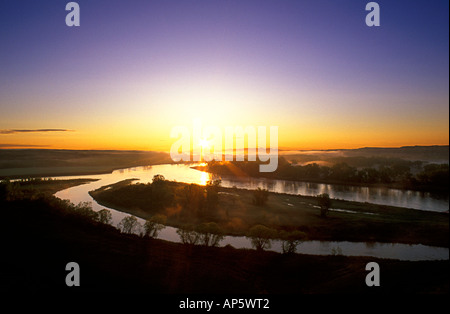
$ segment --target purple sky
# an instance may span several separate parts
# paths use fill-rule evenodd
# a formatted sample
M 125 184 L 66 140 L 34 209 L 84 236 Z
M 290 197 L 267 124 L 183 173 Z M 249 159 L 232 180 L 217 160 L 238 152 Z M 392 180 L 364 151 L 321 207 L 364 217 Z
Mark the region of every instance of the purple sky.
M 69 137 L 73 147 L 78 147 L 85 136 L 97 137 L 96 146 L 113 128 L 126 135 L 114 137 L 114 141 L 147 141 L 142 133 L 149 132 L 160 138 L 169 133 L 163 127 L 189 122 L 191 111 L 203 111 L 205 120 L 220 117 L 220 124 L 249 123 L 280 126 L 286 146 L 327 148 L 335 141 L 337 146 L 382 145 L 386 134 L 396 134 L 395 140 L 386 139 L 385 146 L 411 144 L 417 136 L 416 144 L 448 144 L 448 134 L 449 69 L 449 1 L 378 1 L 381 8 L 381 26 L 369 28 L 365 24 L 365 6 L 368 1 L 297 1 L 202 0 L 192 1 L 77 1 L 81 9 L 81 27 L 65 26 L 65 1 L 41 1 L 3 0 L 0 4 L 0 129 L 39 129 L 60 128 L 80 131 L 59 136 Z M 1 136 L 0 143 L 41 141 L 35 144 L 49 144 L 50 138 L 27 138 L 23 134 L 16 138 Z M 311 132 L 306 139 L 294 139 L 291 134 Z M 349 138 L 357 130 L 361 131 L 361 137 Z M 148 140 L 155 145 L 157 139 L 150 136 Z

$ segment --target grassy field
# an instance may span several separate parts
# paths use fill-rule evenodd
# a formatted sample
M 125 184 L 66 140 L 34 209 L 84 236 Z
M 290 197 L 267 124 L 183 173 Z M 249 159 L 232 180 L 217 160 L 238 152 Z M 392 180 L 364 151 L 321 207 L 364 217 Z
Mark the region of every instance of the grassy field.
M 326 218 L 321 217 L 317 197 L 311 197 L 274 193 L 270 193 L 267 203 L 263 206 L 258 206 L 253 203 L 254 191 L 229 188 L 220 188 L 217 206 L 213 209 L 200 212 L 194 208 L 188 208 L 183 205 L 184 190 L 188 184 L 172 182 L 167 182 L 173 201 L 169 206 L 152 206 L 152 198 L 151 185 L 130 185 L 130 181 L 125 181 L 98 189 L 90 192 L 91 196 L 102 205 L 120 210 L 147 219 L 156 214 L 162 214 L 167 216 L 167 224 L 176 227 L 182 227 L 188 225 L 196 225 L 206 222 L 216 222 L 225 234 L 234 235 L 245 235 L 252 226 L 261 224 L 278 231 L 285 231 L 299 230 L 305 232 L 310 240 L 331 240 L 395 242 L 411 244 L 421 244 L 448 247 L 449 243 L 449 221 L 447 213 L 428 212 L 411 209 L 388 206 L 337 200 L 332 200 L 331 209 Z

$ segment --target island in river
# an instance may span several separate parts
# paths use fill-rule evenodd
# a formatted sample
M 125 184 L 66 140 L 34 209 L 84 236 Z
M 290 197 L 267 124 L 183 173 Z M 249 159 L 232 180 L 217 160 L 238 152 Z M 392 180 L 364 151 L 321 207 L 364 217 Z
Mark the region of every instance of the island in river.
M 374 242 L 391 242 L 449 247 L 449 226 L 448 213 L 430 212 L 405 208 L 332 199 L 328 213 L 325 218 L 320 215 L 320 199 L 316 197 L 273 193 L 262 190 L 250 190 L 221 187 L 215 184 L 205 186 L 168 181 L 159 176 L 156 182 L 144 184 L 134 184 L 129 180 L 105 186 L 89 193 L 101 205 L 116 209 L 148 220 L 155 215 L 163 215 L 167 217 L 166 224 L 178 228 L 192 228 L 203 223 L 215 222 L 224 234 L 239 236 L 247 235 L 250 229 L 257 225 L 262 225 L 274 231 L 274 237 L 283 232 L 301 231 L 310 240 Z M 257 202 L 258 194 L 264 194 L 266 199 L 262 204 Z

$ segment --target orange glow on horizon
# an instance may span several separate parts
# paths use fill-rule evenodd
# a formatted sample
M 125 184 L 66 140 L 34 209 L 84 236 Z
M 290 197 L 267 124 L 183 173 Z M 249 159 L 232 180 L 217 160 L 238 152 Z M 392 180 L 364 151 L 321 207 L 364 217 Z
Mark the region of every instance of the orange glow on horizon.
M 330 117 L 323 117 L 323 122 L 316 120 L 294 115 L 287 117 L 283 115 L 270 117 L 258 116 L 246 120 L 242 118 L 235 120 L 225 119 L 217 121 L 211 118 L 203 120 L 203 126 L 216 125 L 223 130 L 227 126 L 278 126 L 278 149 L 283 150 L 317 150 L 340 149 L 354 149 L 364 147 L 396 147 L 421 145 L 425 146 L 434 145 L 449 145 L 449 133 L 448 116 L 442 116 L 429 122 L 418 119 L 404 122 L 400 122 L 394 119 L 389 120 L 353 121 L 338 120 L 333 122 Z M 163 119 L 149 122 L 142 118 L 130 117 L 126 119 L 114 121 L 114 125 L 107 121 L 101 121 L 93 126 L 82 125 L 78 128 L 71 127 L 69 132 L 60 132 L 0 134 L 0 148 L 33 148 L 56 149 L 103 150 L 129 150 L 160 151 L 169 152 L 172 145 L 176 139 L 170 137 L 172 126 Z M 171 120 L 192 130 L 192 121 L 190 117 L 182 119 L 177 115 Z M 211 147 L 210 139 L 203 138 L 201 142 L 202 149 L 207 149 Z M 43 127 L 39 124 L 36 129 Z
M 159 138 L 153 135 L 147 137 L 142 135 L 138 136 L 118 134 L 111 134 L 108 136 L 99 135 L 95 136 L 78 136 L 74 139 L 70 139 L 71 135 L 47 136 L 17 136 L 1 139 L 0 148 L 31 148 L 54 149 L 95 150 L 131 150 L 160 151 L 169 152 L 174 140 L 168 136 Z M 397 134 L 386 134 L 389 132 L 383 132 L 381 136 L 373 137 L 369 140 L 362 134 L 351 136 L 345 133 L 337 134 L 330 138 L 323 134 L 300 137 L 279 135 L 278 150 L 317 150 L 340 149 L 354 149 L 364 147 L 390 147 L 413 146 L 449 145 L 449 139 L 448 135 L 438 135 L 430 139 L 426 135 L 420 136 L 419 134 L 414 137 L 409 138 L 405 138 Z M 200 143 L 203 149 L 208 149 L 210 145 L 209 141 L 204 140 Z

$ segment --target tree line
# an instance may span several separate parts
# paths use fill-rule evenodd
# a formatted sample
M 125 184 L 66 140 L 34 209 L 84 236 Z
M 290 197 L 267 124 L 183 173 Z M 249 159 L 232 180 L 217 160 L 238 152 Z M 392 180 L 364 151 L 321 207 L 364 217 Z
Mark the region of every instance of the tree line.
M 259 177 L 263 176 L 267 178 L 300 181 L 325 182 L 325 183 L 332 182 L 349 184 L 366 185 L 377 184 L 394 185 L 399 188 L 418 190 L 424 190 L 440 192 L 448 192 L 449 186 L 449 164 L 425 164 L 419 161 L 413 162 L 400 159 L 385 161 L 371 167 L 357 167 L 348 165 L 346 162 L 340 162 L 330 166 L 326 166 L 315 163 L 304 165 L 298 165 L 289 162 L 283 157 L 279 157 L 279 164 L 276 171 L 269 173 L 261 173 L 259 170 L 259 162 L 239 161 L 232 161 L 233 167 L 229 167 L 226 163 L 216 162 L 215 161 L 208 163 L 206 170 L 210 172 L 225 175 L 234 175 L 236 169 L 232 172 L 230 168 L 238 167 L 243 173 L 249 176 Z
M 260 251 L 271 248 L 272 241 L 276 239 L 281 240 L 282 253 L 295 253 L 298 245 L 307 239 L 306 233 L 298 230 L 288 231 L 284 230 L 280 231 L 261 225 L 255 225 L 249 229 L 245 236 L 250 240 L 253 248 Z M 177 229 L 176 233 L 179 235 L 181 243 L 188 245 L 200 245 L 210 247 L 217 247 L 225 237 L 225 235 L 219 225 L 214 222 L 208 222 L 197 225 L 186 225 Z M 131 215 L 122 219 L 118 225 L 118 229 L 124 233 L 130 234 L 134 233 L 144 237 L 156 238 L 160 230 L 164 228 L 165 217 L 161 215 L 156 215 L 145 222 L 143 227 L 135 216 Z
M 112 215 L 110 211 L 106 209 L 103 209 L 99 211 L 93 211 L 91 202 L 81 202 L 77 204 L 73 204 L 68 200 L 63 200 L 51 195 L 27 188 L 27 183 L 34 182 L 32 183 L 43 182 L 49 182 L 52 180 L 42 180 L 35 179 L 31 180 L 21 180 L 14 182 L 7 180 L 0 181 L 0 203 L 3 203 L 7 209 L 7 202 L 20 202 L 29 204 L 31 206 L 35 203 L 40 205 L 42 204 L 50 210 L 66 217 L 85 222 L 103 224 L 107 225 L 112 223 Z

